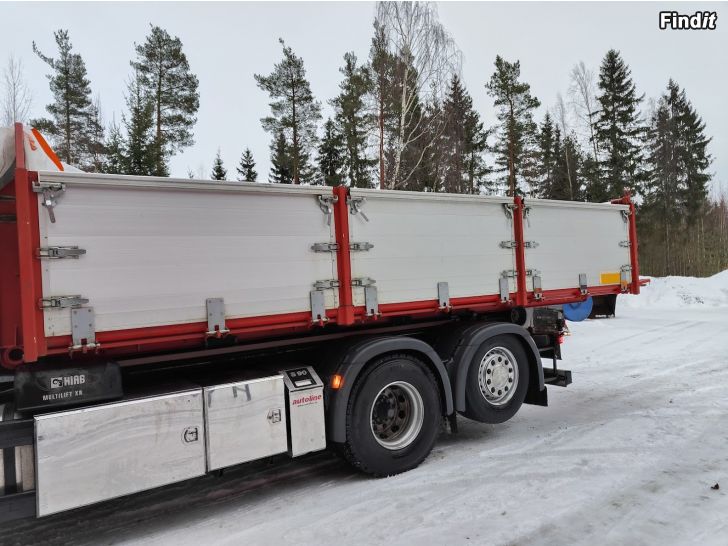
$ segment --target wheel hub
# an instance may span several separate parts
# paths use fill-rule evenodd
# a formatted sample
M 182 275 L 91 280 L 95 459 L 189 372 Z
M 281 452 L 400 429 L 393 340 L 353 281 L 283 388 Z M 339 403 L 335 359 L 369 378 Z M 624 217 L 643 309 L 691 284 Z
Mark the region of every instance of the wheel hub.
M 481 393 L 490 404 L 500 406 L 507 404 L 513 396 L 518 384 L 518 369 L 516 360 L 512 352 L 504 347 L 494 347 L 484 355 L 479 365 L 478 380 Z
M 394 450 L 402 449 L 412 443 L 420 432 L 424 418 L 424 405 L 420 394 L 411 384 L 399 381 L 391 383 L 380 390 L 372 405 L 371 412 L 371 429 L 375 439 L 378 443 L 387 449 Z

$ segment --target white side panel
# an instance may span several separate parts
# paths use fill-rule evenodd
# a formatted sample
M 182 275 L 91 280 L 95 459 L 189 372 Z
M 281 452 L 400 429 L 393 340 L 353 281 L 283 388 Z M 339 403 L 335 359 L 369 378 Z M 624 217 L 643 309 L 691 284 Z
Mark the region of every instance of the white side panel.
M 628 224 L 623 218 L 621 211 L 629 209 L 625 206 L 577 203 L 557 201 L 543 201 L 529 200 L 526 205 L 530 207 L 527 220 L 524 224 L 524 240 L 538 242 L 538 248 L 526 250 L 526 267 L 540 271 L 543 290 L 579 288 L 579 273 L 586 273 L 588 286 L 599 286 L 602 273 L 618 274 L 622 266 L 629 266 L 629 247 L 620 246 L 620 242 L 628 241 Z M 532 282 L 528 278 L 528 291 L 532 290 Z
M 463 196 L 441 195 L 351 189 L 352 198 L 366 197 L 362 209 L 369 222 L 361 214 L 349 215 L 351 242 L 369 242 L 375 246 L 367 252 L 352 252 L 352 278 L 369 277 L 376 281 L 379 303 L 406 302 L 437 299 L 437 282 L 448 282 L 450 298 L 498 294 L 500 272 L 514 268 L 513 250 L 500 248 L 500 242 L 513 239 L 512 223 L 504 212 L 503 205 L 508 199 Z M 355 305 L 363 305 L 363 289 L 355 289 Z
M 161 181 L 154 187 L 71 182 L 55 207 L 56 223 L 50 223 L 45 209 L 39 208 L 42 246 L 78 246 L 88 252 L 79 259 L 43 260 L 43 296 L 82 295 L 94 309 L 97 331 L 104 331 L 206 321 L 206 298 L 224 298 L 226 319 L 310 311 L 309 293 L 315 281 L 336 278 L 335 256 L 331 253 L 316 253 L 311 250 L 312 243 L 333 241 L 333 232 L 319 206 L 317 196 L 328 189 L 301 188 L 295 191 L 261 185 L 227 183 L 229 190 L 209 182 L 209 191 L 201 183 L 190 183 L 190 189 L 172 181 L 167 189 Z M 70 313 L 68 309 L 45 311 L 45 332 L 47 336 L 70 334 Z M 331 308 L 338 306 L 336 290 L 326 290 L 326 307 Z

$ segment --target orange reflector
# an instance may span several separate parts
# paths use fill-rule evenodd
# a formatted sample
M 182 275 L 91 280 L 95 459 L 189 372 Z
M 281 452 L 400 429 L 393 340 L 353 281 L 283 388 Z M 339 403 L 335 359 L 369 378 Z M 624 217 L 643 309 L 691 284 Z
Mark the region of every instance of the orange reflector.
M 340 388 L 343 384 L 343 376 L 339 375 L 340 374 L 336 374 L 331 377 L 331 388 L 335 390 Z
M 563 344 L 565 339 L 565 337 L 564 335 L 560 335 L 558 338 L 558 344 Z

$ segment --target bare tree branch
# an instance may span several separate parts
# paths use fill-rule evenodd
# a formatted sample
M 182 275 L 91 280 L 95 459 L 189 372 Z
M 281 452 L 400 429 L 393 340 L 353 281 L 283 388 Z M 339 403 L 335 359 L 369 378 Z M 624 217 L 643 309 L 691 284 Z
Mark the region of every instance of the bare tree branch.
M 17 122 L 25 123 L 29 115 L 32 101 L 32 94 L 25 80 L 23 70 L 23 64 L 21 59 L 16 59 L 13 54 L 10 54 L 5 68 L 2 74 L 2 78 L 3 98 L 0 113 L 2 119 L 0 125 L 9 126 Z

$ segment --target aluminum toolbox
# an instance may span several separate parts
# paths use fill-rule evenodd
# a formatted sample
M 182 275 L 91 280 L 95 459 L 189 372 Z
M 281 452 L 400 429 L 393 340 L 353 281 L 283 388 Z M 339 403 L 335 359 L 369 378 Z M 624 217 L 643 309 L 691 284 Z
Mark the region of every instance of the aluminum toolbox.
M 37 515 L 42 516 L 199 476 L 205 473 L 205 462 L 202 388 L 196 388 L 170 394 L 134 399 L 75 410 L 35 416 L 37 487 Z
M 204 401 L 206 417 L 207 453 L 207 470 L 214 470 L 258 459 L 287 451 L 287 426 L 283 378 L 277 375 L 268 377 L 228 383 L 204 388 Z

